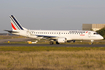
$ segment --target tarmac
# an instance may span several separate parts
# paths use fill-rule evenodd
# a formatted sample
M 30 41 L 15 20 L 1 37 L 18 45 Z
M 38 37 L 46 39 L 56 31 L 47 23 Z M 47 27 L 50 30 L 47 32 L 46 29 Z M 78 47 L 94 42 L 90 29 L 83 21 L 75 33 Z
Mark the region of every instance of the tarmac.
M 101 45 L 97 44 L 99 45 L 95 44 L 91 45 L 87 44 L 61 44 L 57 45 L 57 44 L 52 45 L 48 44 L 0 44 L 0 46 L 10 46 L 19 47 L 23 46 L 34 47 L 32 46 L 41 47 L 39 46 L 47 47 L 45 46 L 52 47 L 105 47 L 105 45 L 103 45 L 99 44 Z
M 13 42 L 24 41 L 28 41 L 33 39 L 30 38 L 18 38 L 14 39 L 0 39 L 0 43 L 8 42 L 9 41 Z
M 15 46 L 13 47 L 18 46 L 18 47 L 21 46 L 19 47 L 24 46 L 30 46 L 28 47 L 35 46 L 42 46 L 55 47 L 105 47 L 105 44 L 95 44 L 91 45 L 87 44 L 52 44 L 54 45 L 46 44 L 36 44 L 38 43 L 34 44 L 6 44 L 2 42 L 15 41 L 28 41 L 33 39 L 29 38 L 19 38 L 17 39 L 1 39 L 0 42 L 0 46 Z

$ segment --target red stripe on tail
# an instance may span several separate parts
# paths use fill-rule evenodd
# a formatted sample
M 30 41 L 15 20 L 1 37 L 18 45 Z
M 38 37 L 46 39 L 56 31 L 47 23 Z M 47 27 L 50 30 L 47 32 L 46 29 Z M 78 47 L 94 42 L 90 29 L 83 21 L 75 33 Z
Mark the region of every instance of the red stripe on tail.
M 12 23 L 11 21 L 12 28 L 15 30 L 17 30 L 13 24 Z

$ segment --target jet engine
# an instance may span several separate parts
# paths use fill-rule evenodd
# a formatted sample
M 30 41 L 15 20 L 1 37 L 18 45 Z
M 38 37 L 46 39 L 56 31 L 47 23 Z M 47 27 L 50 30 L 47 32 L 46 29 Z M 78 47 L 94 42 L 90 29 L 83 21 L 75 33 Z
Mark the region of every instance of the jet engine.
M 57 42 L 58 40 L 58 43 L 63 43 L 67 42 L 67 39 L 65 38 L 58 38 Z

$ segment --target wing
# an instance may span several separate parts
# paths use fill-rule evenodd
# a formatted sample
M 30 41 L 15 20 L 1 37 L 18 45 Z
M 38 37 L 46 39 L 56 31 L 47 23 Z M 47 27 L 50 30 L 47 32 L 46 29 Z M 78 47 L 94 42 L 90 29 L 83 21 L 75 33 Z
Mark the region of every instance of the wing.
M 49 38 L 57 38 L 57 36 L 53 36 L 43 35 L 35 35 L 38 37 Z

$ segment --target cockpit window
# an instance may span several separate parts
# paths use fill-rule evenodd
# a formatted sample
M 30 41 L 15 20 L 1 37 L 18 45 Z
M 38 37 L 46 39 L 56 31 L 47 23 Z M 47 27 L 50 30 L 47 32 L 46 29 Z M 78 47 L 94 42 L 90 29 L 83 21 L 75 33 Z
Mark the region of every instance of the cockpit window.
M 95 35 L 99 33 L 93 33 Z

